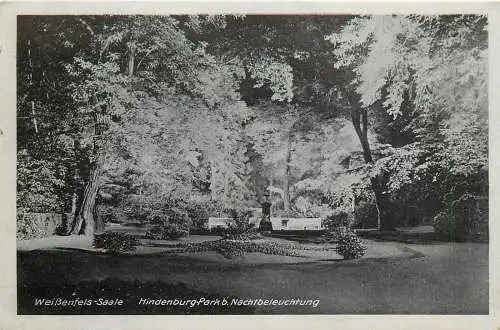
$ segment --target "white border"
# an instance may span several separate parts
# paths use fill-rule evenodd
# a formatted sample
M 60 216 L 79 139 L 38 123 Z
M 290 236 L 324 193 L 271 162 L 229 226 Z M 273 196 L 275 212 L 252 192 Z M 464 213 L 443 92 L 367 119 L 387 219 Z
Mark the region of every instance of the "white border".
M 500 142 L 499 117 L 493 110 L 499 103 L 498 98 L 500 94 L 494 86 L 500 86 L 499 70 L 500 38 L 500 4 L 492 2 L 375 2 L 288 2 L 281 1 L 269 2 L 264 1 L 244 2 L 189 2 L 131 2 L 116 1 L 108 2 L 80 2 L 65 1 L 61 2 L 0 2 L 0 76 L 2 80 L 0 90 L 0 143 L 0 250 L 2 254 L 0 262 L 0 329 L 196 329 L 314 329 L 318 328 L 365 329 L 500 329 L 498 314 L 500 289 L 498 285 L 498 257 L 492 253 L 498 250 L 498 240 L 494 238 L 499 228 L 495 215 L 499 214 L 497 202 L 499 195 L 497 185 L 499 178 L 494 165 L 498 164 L 500 154 L 494 151 Z M 407 14 L 411 13 L 432 14 L 481 13 L 489 15 L 490 47 L 490 203 L 490 316 L 366 315 L 242 316 L 46 316 L 16 316 L 16 243 L 15 239 L 16 127 L 15 70 L 16 66 L 16 14 L 183 14 L 187 13 L 297 14 Z

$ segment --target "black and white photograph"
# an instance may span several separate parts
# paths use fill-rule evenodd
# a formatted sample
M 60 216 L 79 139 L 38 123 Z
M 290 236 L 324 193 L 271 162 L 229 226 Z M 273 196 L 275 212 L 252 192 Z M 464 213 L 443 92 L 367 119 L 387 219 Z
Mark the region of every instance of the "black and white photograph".
M 490 309 L 488 100 L 489 78 L 489 18 L 487 14 L 243 14 L 25 14 L 16 16 L 16 174 L 16 305 L 17 315 L 489 315 Z

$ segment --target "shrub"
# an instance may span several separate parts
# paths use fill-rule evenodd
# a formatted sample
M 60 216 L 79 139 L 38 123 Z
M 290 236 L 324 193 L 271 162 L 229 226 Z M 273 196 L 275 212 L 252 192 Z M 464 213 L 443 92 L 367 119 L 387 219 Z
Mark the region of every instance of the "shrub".
M 17 213 L 16 235 L 17 239 L 21 240 L 39 238 L 48 237 L 52 235 L 57 233 L 57 228 L 62 225 L 62 215 L 54 213 Z
M 224 239 L 237 240 L 249 240 L 258 239 L 262 238 L 262 237 L 256 228 L 252 227 L 246 230 L 242 230 L 234 226 L 229 225 L 228 227 L 216 226 L 211 231 L 212 234 L 220 236 Z
M 434 227 L 437 237 L 444 240 L 449 241 L 465 242 L 466 241 L 487 242 L 489 233 L 488 224 L 488 198 L 468 194 L 464 194 L 441 212 L 434 218 Z
M 190 202 L 187 206 L 186 210 L 189 217 L 192 223 L 191 228 L 197 230 L 201 230 L 205 228 L 205 224 L 207 220 L 209 217 L 209 212 L 207 207 L 201 203 L 195 202 Z
M 96 208 L 96 216 L 104 223 L 112 222 L 113 223 L 122 223 L 126 218 L 126 216 L 121 207 L 117 207 L 105 204 L 99 204 Z
M 326 228 L 334 230 L 334 229 L 342 227 L 351 227 L 353 223 L 353 219 L 352 214 L 351 214 L 344 210 L 340 209 L 336 209 L 334 212 L 323 220 L 323 224 Z
M 354 259 L 359 258 L 365 254 L 366 247 L 362 245 L 361 239 L 358 237 L 354 231 L 346 227 L 338 228 L 337 235 L 337 241 L 336 252 L 341 255 L 342 255 L 344 259 Z
M 227 229 L 224 230 L 224 234 L 222 236 L 226 239 L 235 240 L 248 241 L 257 239 L 261 239 L 262 237 L 258 230 L 255 228 L 251 228 L 243 232 L 236 231 L 232 231 Z
M 293 203 L 291 211 L 289 215 L 285 215 L 285 217 L 289 216 L 294 217 L 324 217 L 331 213 L 334 210 L 327 204 L 321 204 L 319 196 L 309 195 L 302 195 L 297 197 Z
M 189 235 L 189 227 L 191 222 L 187 213 L 182 209 L 173 207 L 162 211 L 154 211 L 149 214 L 147 219 L 152 225 L 151 229 L 146 232 L 146 238 L 151 239 L 160 239 L 164 240 L 181 238 Z
M 40 156 L 30 155 L 28 149 L 22 149 L 17 152 L 17 187 L 16 202 L 18 210 L 24 209 L 22 213 L 59 213 L 63 210 L 65 191 L 63 188 L 65 183 L 63 179 L 65 173 L 61 170 L 59 162 L 53 161 L 51 157 L 41 157 L 46 159 L 40 159 Z
M 163 240 L 171 240 L 178 239 L 182 237 L 185 237 L 189 235 L 189 231 L 180 227 L 179 225 L 171 223 L 167 223 L 161 224 L 154 225 L 151 229 L 146 232 L 146 239 Z
M 18 240 L 29 239 L 44 237 L 48 236 L 47 230 L 46 226 L 44 222 L 36 221 L 36 218 L 28 214 L 17 214 L 17 227 L 16 236 Z
M 226 211 L 229 215 L 233 221 L 227 223 L 227 227 L 218 226 L 212 229 L 212 232 L 226 239 L 235 239 L 246 240 L 258 238 L 259 236 L 253 224 L 250 224 L 249 221 L 251 215 L 251 211 L 231 209 Z
M 229 259 L 236 257 L 243 256 L 245 253 L 245 247 L 241 242 L 229 240 L 224 240 L 219 242 L 220 243 L 215 246 L 215 251 L 223 256 L 224 258 Z
M 107 250 L 113 252 L 123 252 L 134 251 L 139 242 L 135 237 L 125 233 L 117 232 L 104 232 L 103 234 L 94 234 L 93 244 L 94 248 L 98 248 Z
M 210 216 L 221 216 L 224 212 L 224 207 L 221 201 L 200 199 L 201 200 L 191 200 L 187 202 L 186 207 L 186 211 L 191 222 L 191 228 L 197 230 L 205 230 L 207 221 Z
M 191 224 L 191 221 L 188 214 L 184 208 L 178 207 L 171 207 L 166 209 L 156 210 L 152 211 L 148 216 L 147 219 L 148 222 L 154 225 L 163 225 L 169 223 L 176 224 L 185 229 L 188 230 Z
M 211 228 L 210 233 L 215 235 L 225 237 L 227 233 L 227 228 L 220 225 L 214 226 L 216 227 Z
M 236 230 L 246 231 L 253 227 L 250 225 L 249 220 L 251 215 L 251 211 L 231 209 L 227 211 L 233 222 L 229 224 L 231 226 Z
M 243 240 L 221 239 L 221 240 L 190 244 L 183 248 L 183 252 L 197 252 L 214 251 L 220 254 L 225 258 L 230 259 L 235 257 L 242 256 L 246 253 L 261 253 L 273 255 L 290 256 L 300 256 L 296 250 L 300 249 L 302 247 L 296 245 L 264 240 L 252 240 L 254 241 Z
M 73 214 L 69 213 L 65 213 L 61 215 L 61 221 L 56 227 L 54 233 L 57 235 L 63 236 L 67 235 L 69 230 L 71 229 L 71 225 L 70 221 L 72 220 Z

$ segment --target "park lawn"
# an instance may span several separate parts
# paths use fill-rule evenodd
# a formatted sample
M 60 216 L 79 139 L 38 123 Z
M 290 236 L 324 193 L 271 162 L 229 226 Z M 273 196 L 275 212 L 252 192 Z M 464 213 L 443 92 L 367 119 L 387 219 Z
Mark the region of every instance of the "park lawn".
M 286 298 L 319 299 L 321 304 L 316 308 L 295 306 L 269 306 L 256 308 L 256 313 L 286 314 L 305 313 L 346 314 L 406 314 L 488 314 L 488 245 L 479 243 L 458 243 L 410 244 L 364 240 L 368 247 L 367 255 L 363 259 L 344 261 L 332 254 L 328 257 L 295 257 L 273 256 L 254 253 L 232 259 L 226 259 L 213 252 L 200 252 L 187 254 L 141 253 L 125 255 L 111 255 L 83 249 L 78 250 L 53 248 L 27 249 L 18 251 L 18 283 L 33 286 L 49 286 L 65 282 L 76 283 L 87 280 L 97 280 L 115 277 L 122 280 L 157 281 L 168 283 L 184 282 L 190 289 L 243 298 Z
M 206 235 L 191 235 L 177 240 L 161 240 L 141 239 L 141 245 L 137 246 L 135 251 L 125 253 L 129 255 L 172 254 L 182 257 L 211 261 L 229 263 L 261 264 L 266 263 L 300 263 L 327 260 L 343 260 L 342 256 L 338 255 L 335 250 L 336 243 L 317 244 L 307 243 L 299 243 L 280 238 L 270 237 L 264 237 L 258 242 L 270 242 L 295 247 L 294 251 L 298 256 L 287 256 L 258 253 L 247 253 L 243 256 L 228 259 L 219 254 L 212 251 L 196 252 L 180 252 L 178 244 L 196 244 L 220 239 L 220 236 Z M 50 237 L 23 241 L 19 241 L 17 245 L 18 251 L 49 250 L 57 250 L 78 251 L 101 254 L 106 252 L 92 247 L 92 237 L 80 236 L 52 236 Z M 363 245 L 367 246 L 367 251 L 363 258 L 422 257 L 421 253 L 405 246 L 406 245 L 396 242 L 377 242 L 370 240 L 363 240 Z

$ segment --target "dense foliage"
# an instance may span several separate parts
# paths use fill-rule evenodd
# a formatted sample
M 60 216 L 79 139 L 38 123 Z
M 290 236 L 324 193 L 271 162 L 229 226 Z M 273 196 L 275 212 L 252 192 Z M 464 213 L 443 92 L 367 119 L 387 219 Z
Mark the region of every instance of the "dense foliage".
M 146 232 L 145 238 L 149 239 L 164 240 L 173 240 L 188 236 L 189 232 L 188 230 L 184 229 L 180 226 L 175 223 L 166 222 L 168 223 L 157 224 L 153 224 L 152 228 Z
M 41 238 L 53 235 L 63 231 L 67 221 L 66 214 L 48 213 L 17 213 L 16 239 L 20 240 L 24 240 L 36 238 Z
M 374 227 L 390 230 L 402 225 L 435 224 L 439 232 L 450 232 L 453 217 L 466 227 L 481 221 L 481 238 L 487 231 L 487 212 L 477 212 L 481 220 L 467 221 L 459 215 L 463 200 L 488 200 L 487 61 L 487 18 L 480 15 L 414 16 L 255 16 L 20 16 L 18 20 L 18 213 L 71 213 L 67 234 L 91 234 L 94 229 L 102 230 L 106 222 L 132 222 L 150 225 L 150 238 L 174 238 L 202 228 L 208 216 L 232 216 L 238 224 L 247 220 L 244 214 L 233 214 L 229 211 L 258 207 L 265 190 L 271 193 L 272 215 L 282 216 L 323 217 L 333 227 L 343 226 Z M 240 225 L 227 231 L 229 236 L 240 235 L 250 229 Z
M 373 118 L 373 125 L 378 129 L 380 137 L 391 144 L 369 170 L 369 177 L 385 177 L 387 191 L 394 205 L 405 205 L 409 210 L 421 209 L 420 218 L 431 218 L 443 209 L 447 209 L 466 194 L 487 198 L 488 141 L 487 136 L 487 37 L 485 16 L 378 16 L 353 18 L 340 32 L 329 35 L 329 40 L 337 46 L 334 52 L 340 60 L 335 66 L 352 68 L 354 75 L 351 85 L 359 96 L 362 107 L 369 110 Z M 393 117 L 399 125 L 390 124 L 389 129 L 377 125 L 386 123 L 377 112 L 382 111 Z
M 226 259 L 230 259 L 243 256 L 247 253 L 260 253 L 272 255 L 287 256 L 300 256 L 300 250 L 305 248 L 289 243 L 283 243 L 274 241 L 254 239 L 253 240 L 243 239 L 245 240 L 237 239 L 221 239 L 221 240 L 202 242 L 204 243 L 189 244 L 181 249 L 182 252 L 200 252 L 213 251 L 221 255 Z
M 126 233 L 116 232 L 105 232 L 103 233 L 94 235 L 93 243 L 93 247 L 97 249 L 103 249 L 110 252 L 116 252 L 120 253 L 134 251 L 140 243 L 137 238 L 133 236 Z
M 347 227 L 343 227 L 338 230 L 336 237 L 337 241 L 336 252 L 340 255 L 345 259 L 354 259 L 362 257 L 365 254 L 366 248 L 362 243 L 361 239 L 357 236 L 355 232 L 351 230 Z
M 487 242 L 489 240 L 488 219 L 488 202 L 486 198 L 479 198 L 473 195 L 463 195 L 460 199 L 456 200 L 443 211 L 434 218 L 436 231 L 437 236 L 441 239 L 446 240 L 463 242 L 466 241 Z

